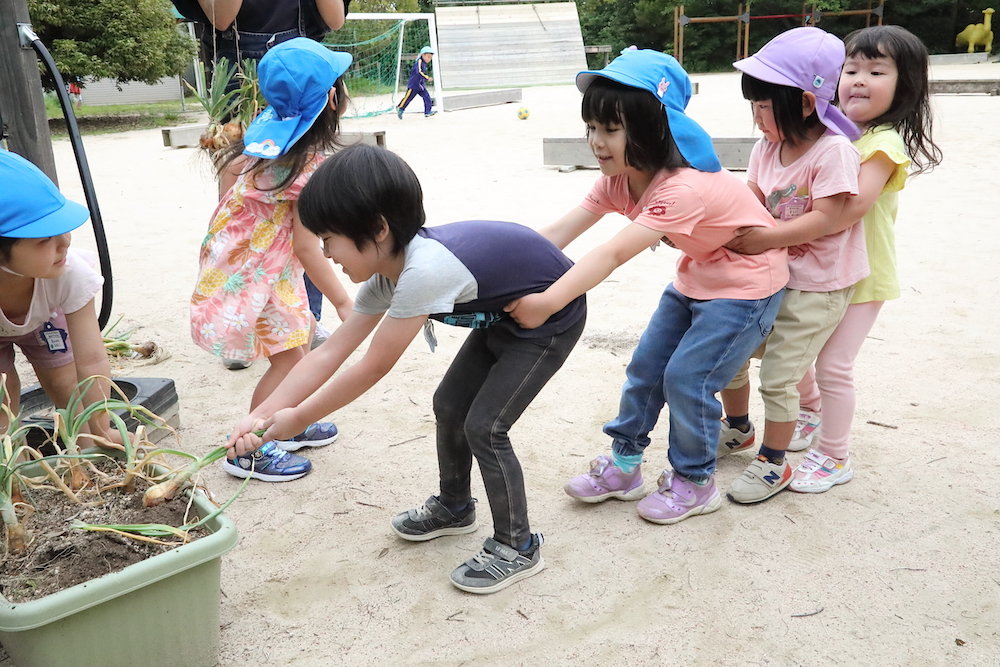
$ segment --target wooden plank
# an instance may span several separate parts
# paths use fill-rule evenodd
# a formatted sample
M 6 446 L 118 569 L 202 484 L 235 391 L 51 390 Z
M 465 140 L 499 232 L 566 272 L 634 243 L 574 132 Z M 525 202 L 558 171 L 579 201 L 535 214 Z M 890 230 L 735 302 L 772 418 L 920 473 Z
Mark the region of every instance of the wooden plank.
M 54 155 L 51 143 L 39 70 L 39 62 L 34 49 L 20 47 L 18 23 L 31 24 L 26 0 L 0 0 L 0 60 L 0 117 L 7 135 L 7 148 L 32 162 L 54 182 L 58 184 Z
M 930 94 L 948 94 L 975 93 L 992 95 L 993 96 L 1000 95 L 1000 80 L 978 79 L 971 79 L 967 80 L 930 80 Z
M 502 89 L 466 92 L 462 93 L 453 93 L 445 95 L 443 101 L 443 111 L 450 111 L 510 103 L 522 102 L 522 88 L 516 88 Z
M 181 148 L 191 146 L 196 148 L 199 144 L 199 138 L 205 131 L 207 126 L 199 124 L 181 126 L 161 129 L 162 140 L 165 147 Z M 351 145 L 357 143 L 363 143 L 384 148 L 386 147 L 385 131 L 374 131 L 370 132 L 342 132 L 340 138 L 345 145 Z
M 576 137 L 572 138 L 543 138 L 543 164 L 551 166 L 598 167 L 597 163 L 585 137 Z M 749 163 L 750 152 L 758 139 L 753 137 L 719 137 L 712 139 L 713 145 L 723 167 L 730 170 L 745 170 Z

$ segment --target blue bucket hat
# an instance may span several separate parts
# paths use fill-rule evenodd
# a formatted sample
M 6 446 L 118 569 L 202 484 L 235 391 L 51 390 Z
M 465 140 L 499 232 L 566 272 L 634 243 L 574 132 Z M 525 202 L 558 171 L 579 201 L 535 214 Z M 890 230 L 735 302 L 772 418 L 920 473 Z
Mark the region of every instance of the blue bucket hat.
M 430 46 L 424 46 L 420 51 L 418 55 L 418 57 L 428 53 L 433 54 L 434 54 L 434 52 Z
M 0 205 L 0 236 L 12 238 L 44 238 L 61 235 L 80 227 L 89 217 L 88 208 L 66 199 L 49 178 L 33 164 L 19 155 L 0 149 Z
M 620 55 L 603 69 L 583 71 L 576 76 L 576 86 L 583 94 L 596 77 L 603 77 L 625 85 L 649 91 L 663 104 L 672 136 L 681 154 L 693 168 L 707 172 L 716 172 L 722 169 L 710 137 L 704 129 L 684 113 L 691 96 L 692 88 L 688 74 L 672 56 L 656 51 L 631 47 L 622 51 Z
M 269 50 L 260 61 L 258 71 L 261 92 L 269 104 L 248 127 L 244 138 L 245 154 L 260 158 L 273 159 L 282 156 L 311 127 L 327 105 L 329 91 L 354 60 L 349 53 L 332 51 L 311 39 L 299 37 L 281 43 Z

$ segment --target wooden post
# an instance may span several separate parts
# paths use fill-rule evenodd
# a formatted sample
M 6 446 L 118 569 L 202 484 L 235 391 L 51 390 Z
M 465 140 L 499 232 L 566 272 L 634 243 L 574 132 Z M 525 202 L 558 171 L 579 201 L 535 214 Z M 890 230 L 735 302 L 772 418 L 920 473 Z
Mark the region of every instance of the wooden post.
M 679 23 L 679 18 L 680 14 L 679 7 L 675 5 L 674 12 L 673 35 L 673 56 L 680 62 L 678 57 L 679 53 L 678 47 Z
M 739 60 L 741 56 L 742 27 L 741 23 L 738 19 L 736 22 L 736 49 L 735 60 Z M 739 2 L 737 16 L 742 16 L 743 12 L 743 4 Z
M 678 62 L 683 66 L 684 40 L 684 27 L 683 22 L 679 20 L 680 27 L 679 34 L 680 37 L 679 42 L 679 54 L 677 57 Z M 684 6 L 680 4 L 679 8 L 680 16 L 684 16 Z
M 35 164 L 58 185 L 54 157 L 45 109 L 43 93 L 36 54 L 30 46 L 22 49 L 18 25 L 30 23 L 26 0 L 0 0 L 0 15 L 3 19 L 0 23 L 0 117 L 10 150 L 22 156 Z

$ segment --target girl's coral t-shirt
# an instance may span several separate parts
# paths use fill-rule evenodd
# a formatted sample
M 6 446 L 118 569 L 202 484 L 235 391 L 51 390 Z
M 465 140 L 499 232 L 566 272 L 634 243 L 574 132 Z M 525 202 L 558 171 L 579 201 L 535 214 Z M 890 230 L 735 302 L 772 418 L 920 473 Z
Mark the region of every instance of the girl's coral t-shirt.
M 674 287 L 688 298 L 704 300 L 722 298 L 743 300 L 766 298 L 784 287 L 788 280 L 787 254 L 784 249 L 769 250 L 758 255 L 741 255 L 722 246 L 735 238 L 737 228 L 751 226 L 776 227 L 776 222 L 742 181 L 729 171 L 703 172 L 689 167 L 659 172 L 638 201 L 633 201 L 628 189 L 627 175 L 602 176 L 580 205 L 594 214 L 621 213 L 635 223 L 663 233 L 672 244 L 682 252 L 677 264 Z

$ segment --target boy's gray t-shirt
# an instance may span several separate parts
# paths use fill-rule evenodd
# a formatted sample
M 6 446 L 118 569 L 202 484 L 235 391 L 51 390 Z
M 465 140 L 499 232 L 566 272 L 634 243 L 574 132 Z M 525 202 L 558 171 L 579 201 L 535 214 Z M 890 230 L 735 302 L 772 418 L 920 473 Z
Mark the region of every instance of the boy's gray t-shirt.
M 404 267 L 396 284 L 377 273 L 362 286 L 355 300 L 354 309 L 365 314 L 387 313 L 390 317 L 403 319 L 425 315 L 441 320 L 449 314 L 488 313 L 500 318 L 493 326 L 505 327 L 516 336 L 524 338 L 546 337 L 562 333 L 586 314 L 585 296 L 580 296 L 536 329 L 523 329 L 503 313 L 503 307 L 512 300 L 528 294 L 542 292 L 572 266 L 572 262 L 553 244 L 532 229 L 515 223 L 491 221 L 464 221 L 434 227 L 422 228 L 405 249 Z

